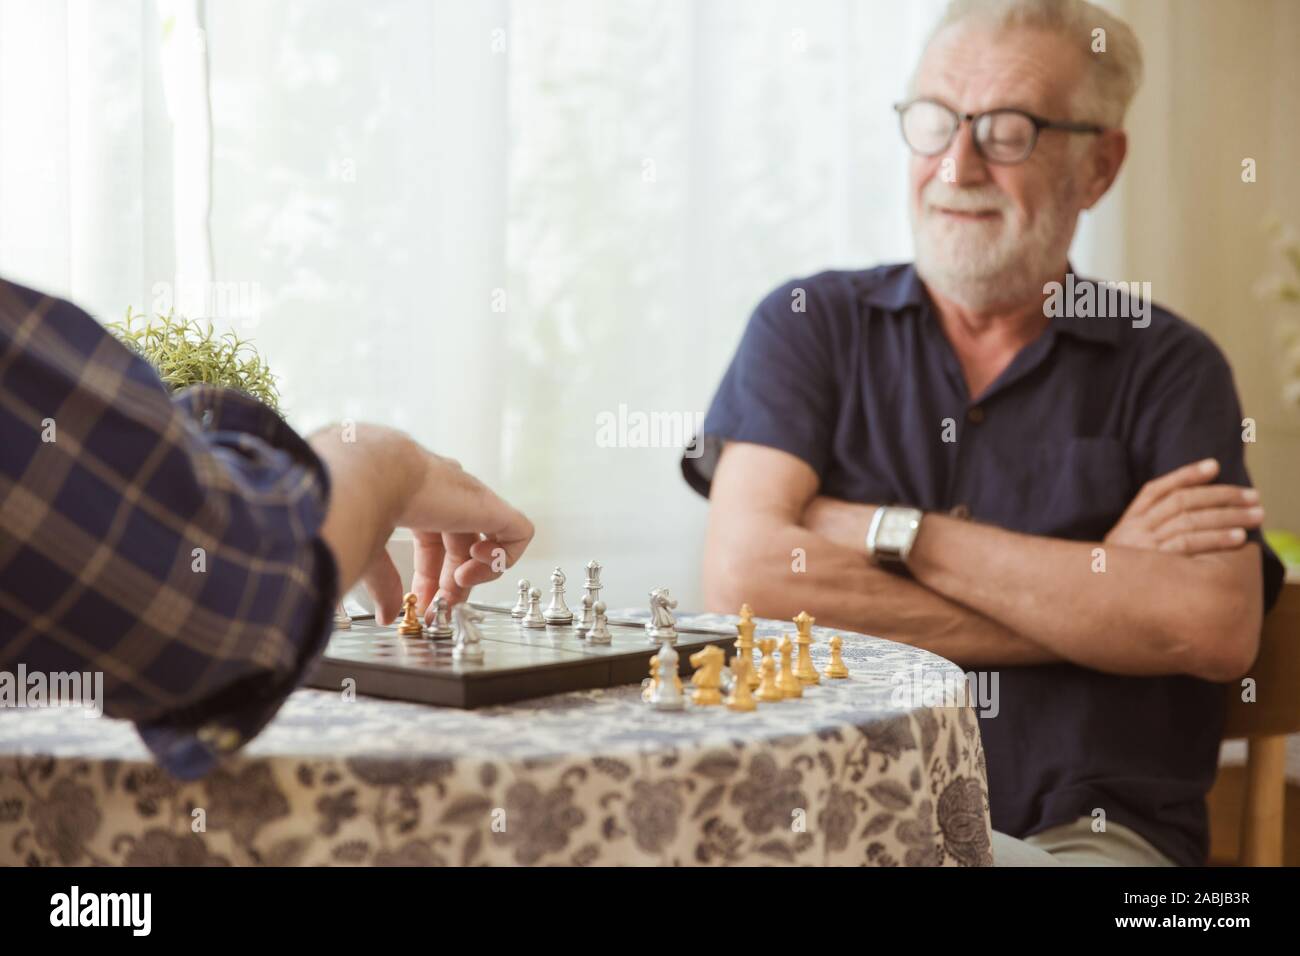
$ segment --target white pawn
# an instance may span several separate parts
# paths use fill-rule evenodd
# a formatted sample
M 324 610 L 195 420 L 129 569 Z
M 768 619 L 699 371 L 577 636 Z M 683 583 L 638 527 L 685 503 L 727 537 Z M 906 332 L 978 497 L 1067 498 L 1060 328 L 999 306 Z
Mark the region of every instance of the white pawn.
M 350 629 L 352 625 L 352 621 L 351 617 L 346 611 L 341 601 L 336 607 L 334 618 L 334 630 L 341 630 Z
M 543 615 L 547 624 L 570 624 L 573 620 L 573 614 L 567 606 L 564 598 L 566 577 L 560 568 L 556 568 L 551 575 L 552 587 L 552 595 L 551 602 Z
M 593 608 L 594 624 L 585 636 L 591 645 L 610 645 L 612 638 L 607 625 L 606 606 L 604 602 L 596 601 Z M 584 607 L 586 603 L 586 596 L 584 596 Z
M 582 606 L 581 615 L 577 622 L 576 627 L 577 635 L 581 638 L 585 638 L 589 632 L 593 627 L 595 622 L 592 595 L 589 593 L 584 595 L 581 602 Z
M 450 621 L 450 612 L 445 597 L 437 596 L 432 603 L 434 614 L 433 621 L 429 633 L 432 638 L 451 638 L 455 633 Z
M 511 611 L 512 618 L 521 619 L 526 615 L 528 607 L 528 598 L 531 585 L 527 579 L 519 579 L 517 587 L 518 595 L 516 603 Z
M 653 708 L 662 711 L 679 711 L 684 709 L 685 705 L 684 693 L 677 686 L 679 655 L 671 643 L 664 641 L 658 653 L 658 680 L 650 701 Z
M 520 622 L 524 627 L 533 628 L 545 628 L 547 624 L 540 605 L 541 594 L 539 589 L 531 588 L 529 594 L 529 603 L 527 612 Z

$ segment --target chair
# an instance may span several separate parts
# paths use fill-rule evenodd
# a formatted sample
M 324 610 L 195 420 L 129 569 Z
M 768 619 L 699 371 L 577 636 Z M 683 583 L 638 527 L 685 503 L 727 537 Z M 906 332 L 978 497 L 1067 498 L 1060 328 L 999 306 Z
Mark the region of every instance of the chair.
M 1286 736 L 1300 731 L 1300 581 L 1292 579 L 1285 584 L 1277 602 L 1264 621 L 1258 658 L 1246 676 L 1256 679 L 1256 701 L 1243 703 L 1241 681 L 1227 685 L 1227 709 L 1224 739 L 1246 739 L 1247 749 L 1237 862 L 1241 866 L 1281 866 L 1283 861 Z M 1209 800 L 1216 811 L 1233 803 L 1226 793 L 1229 782 L 1222 771 Z M 1211 829 L 1225 827 L 1222 811 L 1211 814 Z

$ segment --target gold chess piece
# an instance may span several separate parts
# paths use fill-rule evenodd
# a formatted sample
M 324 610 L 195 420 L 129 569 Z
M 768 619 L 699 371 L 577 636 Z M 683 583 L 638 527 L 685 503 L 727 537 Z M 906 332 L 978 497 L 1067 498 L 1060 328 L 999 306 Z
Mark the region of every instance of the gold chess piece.
M 691 681 L 695 688 L 692 697 L 692 703 L 698 706 L 710 706 L 722 704 L 721 685 L 721 676 L 725 655 L 721 649 L 711 644 L 690 656 L 690 663 L 697 668 L 692 677 Z
M 734 678 L 732 691 L 725 701 L 727 707 L 734 711 L 748 712 L 756 709 L 756 703 L 750 687 L 749 680 L 750 673 L 753 669 L 752 661 L 746 654 L 738 653 L 732 660 L 731 665 Z
M 760 681 L 758 670 L 753 664 L 753 651 L 755 647 L 754 635 L 756 626 L 753 621 L 753 611 L 746 602 L 741 608 L 739 614 L 740 620 L 736 625 L 739 637 L 735 644 L 738 654 L 743 655 L 749 665 L 746 669 L 749 690 L 753 691 L 758 688 Z
M 849 671 L 842 658 L 842 638 L 838 635 L 834 635 L 829 642 L 831 654 L 831 660 L 824 673 L 827 678 L 834 679 L 841 679 L 849 677 Z
M 762 652 L 760 685 L 755 698 L 761 702 L 778 702 L 784 700 L 784 695 L 776 682 L 776 663 L 773 656 L 776 646 L 776 640 L 772 638 L 766 638 L 757 642 Z
M 801 685 L 816 685 L 820 684 L 820 678 L 811 659 L 810 648 L 813 642 L 811 629 L 815 619 L 802 610 L 793 620 L 799 630 L 796 640 L 798 651 L 798 657 L 795 669 L 795 674 Z
M 789 636 L 782 637 L 780 648 L 781 656 L 781 665 L 777 680 L 777 686 L 784 698 L 793 699 L 802 697 L 802 687 L 793 670 L 794 650 L 794 645 Z
M 404 615 L 397 629 L 398 633 L 402 635 L 413 636 L 423 635 L 424 631 L 423 625 L 416 611 L 417 596 L 413 591 L 405 595 L 403 603 Z

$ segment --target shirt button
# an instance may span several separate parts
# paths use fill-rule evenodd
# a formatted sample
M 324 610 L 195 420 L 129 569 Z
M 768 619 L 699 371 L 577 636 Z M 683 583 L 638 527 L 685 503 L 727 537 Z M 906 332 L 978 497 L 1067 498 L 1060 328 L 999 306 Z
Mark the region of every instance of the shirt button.
M 979 424 L 984 421 L 985 413 L 981 406 L 975 406 L 968 410 L 967 418 L 970 423 L 975 424 Z
M 950 509 L 949 515 L 957 519 L 966 520 L 971 517 L 971 512 L 969 506 L 963 503 L 957 505 Z

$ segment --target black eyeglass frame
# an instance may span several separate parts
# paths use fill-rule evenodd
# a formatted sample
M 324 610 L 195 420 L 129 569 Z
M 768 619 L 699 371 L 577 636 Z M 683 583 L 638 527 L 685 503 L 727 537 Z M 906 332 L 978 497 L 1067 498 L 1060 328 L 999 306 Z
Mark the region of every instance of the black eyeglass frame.
M 961 113 L 933 97 L 918 97 L 892 105 L 898 114 L 900 132 L 908 148 L 918 155 L 930 157 L 939 155 L 948 150 L 960 131 L 963 122 L 970 122 L 973 129 L 976 122 L 990 115 L 1012 113 L 1028 119 L 1034 127 L 1034 135 L 1022 158 L 1015 160 L 1005 160 L 993 158 L 987 155 L 978 136 L 972 137 L 976 150 L 985 161 L 1001 165 L 1015 165 L 1027 161 L 1036 147 L 1039 134 L 1044 130 L 1051 129 L 1074 133 L 1101 134 L 1108 128 L 1098 124 L 1050 120 L 1019 108 L 1003 107 L 976 113 Z M 937 106 L 949 113 L 956 121 L 949 136 L 942 146 L 932 152 L 925 152 L 914 147 L 908 139 L 905 129 L 905 112 L 912 106 L 923 102 Z

